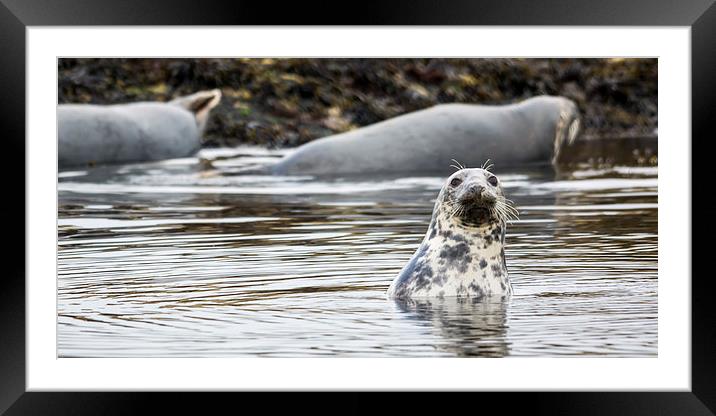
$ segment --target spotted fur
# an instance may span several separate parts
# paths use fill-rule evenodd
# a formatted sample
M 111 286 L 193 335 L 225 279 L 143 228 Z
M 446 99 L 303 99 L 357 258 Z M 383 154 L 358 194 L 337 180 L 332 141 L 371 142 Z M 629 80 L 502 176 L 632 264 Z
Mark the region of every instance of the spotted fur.
M 485 169 L 468 169 L 462 168 L 449 177 L 438 196 L 429 227 L 420 246 L 389 287 L 388 295 L 393 298 L 464 297 L 476 298 L 511 295 L 512 289 L 508 276 L 504 253 L 507 213 L 512 213 L 513 208 L 508 203 L 509 209 L 498 208 L 505 200 L 500 180 L 494 186 L 490 181 L 495 182 L 494 175 Z

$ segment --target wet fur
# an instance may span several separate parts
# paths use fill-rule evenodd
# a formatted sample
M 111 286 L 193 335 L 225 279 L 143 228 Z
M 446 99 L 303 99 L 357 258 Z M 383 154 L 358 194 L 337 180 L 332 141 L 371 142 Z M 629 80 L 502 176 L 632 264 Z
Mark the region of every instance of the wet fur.
M 494 187 L 486 181 L 492 174 L 486 169 L 460 169 L 447 180 L 437 199 L 429 227 L 422 242 L 410 260 L 393 281 L 388 291 L 389 297 L 398 298 L 462 297 L 478 298 L 511 295 L 512 291 L 505 260 L 504 247 L 507 220 L 517 214 L 504 196 L 500 182 Z M 483 186 L 481 199 L 475 200 L 465 197 L 467 190 Z M 454 178 L 463 179 L 458 186 L 450 185 Z

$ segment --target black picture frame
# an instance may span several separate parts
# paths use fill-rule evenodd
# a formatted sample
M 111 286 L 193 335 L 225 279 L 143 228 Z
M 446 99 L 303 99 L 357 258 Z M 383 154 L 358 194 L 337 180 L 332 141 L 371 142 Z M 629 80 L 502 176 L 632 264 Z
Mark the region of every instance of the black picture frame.
M 0 0 L 0 129 L 7 156 L 1 167 L 5 186 L 11 185 L 8 201 L 2 204 L 5 238 L 5 268 L 0 285 L 0 414 L 15 415 L 44 414 L 128 414 L 145 413 L 153 402 L 162 405 L 162 413 L 169 413 L 169 408 L 211 414 L 227 405 L 237 409 L 248 408 L 245 395 L 227 394 L 145 393 L 73 392 L 26 392 L 25 329 L 25 224 L 33 219 L 26 217 L 25 182 L 19 180 L 20 172 L 25 173 L 25 39 L 27 26 L 108 25 L 282 25 L 290 24 L 335 25 L 514 25 L 691 26 L 692 104 L 692 138 L 707 139 L 714 104 L 716 68 L 716 7 L 713 0 L 672 1 L 668 0 L 606 0 L 599 2 L 588 0 L 507 0 L 486 2 L 466 1 L 440 2 L 423 0 L 383 2 L 379 4 L 304 1 L 279 3 L 236 1 L 231 2 L 174 0 L 145 1 L 71 0 Z M 716 317 L 710 292 L 711 278 L 707 273 L 699 276 L 677 276 L 673 278 L 692 279 L 692 383 L 690 392 L 630 392 L 468 393 L 446 400 L 384 398 L 381 408 L 407 412 L 417 409 L 441 408 L 443 413 L 453 405 L 462 405 L 479 410 L 486 404 L 500 404 L 522 414 L 644 414 L 713 415 L 716 407 Z M 252 402 L 272 411 L 295 411 L 302 407 L 341 413 L 364 413 L 374 408 L 372 401 L 357 393 L 338 393 L 330 397 L 330 403 L 311 394 L 281 399 L 267 398 L 265 394 L 254 396 Z M 693 186 L 706 176 L 692 175 L 692 189 L 710 189 Z M 710 231 L 713 226 L 706 223 L 702 232 Z M 690 166 L 684 168 L 685 176 L 691 174 Z

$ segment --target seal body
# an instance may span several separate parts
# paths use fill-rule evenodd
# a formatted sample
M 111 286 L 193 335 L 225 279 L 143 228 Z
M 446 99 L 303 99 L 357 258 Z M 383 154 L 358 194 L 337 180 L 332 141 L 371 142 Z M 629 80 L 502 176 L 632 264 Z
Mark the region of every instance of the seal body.
M 394 298 L 466 297 L 477 298 L 498 296 L 503 297 L 511 295 L 512 289 L 508 276 L 504 250 L 506 221 L 515 211 L 504 197 L 499 179 L 485 169 L 462 169 L 450 177 L 439 193 L 428 230 L 420 246 L 389 287 L 388 296 Z
M 541 96 L 528 99 L 520 103 L 500 106 L 465 104 L 445 104 L 404 115 L 352 131 L 315 140 L 300 147 L 271 168 L 275 174 L 336 174 L 423 171 L 442 171 L 450 159 L 458 157 L 468 165 L 478 165 L 488 157 L 505 165 L 531 163 L 549 163 L 555 159 L 563 143 L 573 141 L 579 130 L 579 117 L 576 105 L 571 100 L 561 97 Z
M 145 102 L 111 105 L 59 104 L 57 109 L 58 125 L 58 163 L 60 168 L 93 164 L 103 164 L 148 161 L 190 156 L 200 148 L 201 136 L 211 109 L 218 104 L 221 95 L 219 90 L 200 92 L 165 103 L 153 102 Z

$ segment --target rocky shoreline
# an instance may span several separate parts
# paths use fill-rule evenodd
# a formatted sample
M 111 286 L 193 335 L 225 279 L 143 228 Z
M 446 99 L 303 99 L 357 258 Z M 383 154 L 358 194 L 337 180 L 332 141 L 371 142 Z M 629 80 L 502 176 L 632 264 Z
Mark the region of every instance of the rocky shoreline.
M 60 103 L 94 103 L 103 104 L 149 100 L 163 101 L 202 89 L 221 88 L 223 95 L 220 105 L 213 110 L 205 135 L 207 147 L 253 144 L 272 148 L 296 146 L 321 137 L 346 131 L 442 103 L 454 102 L 496 104 L 516 102 L 535 95 L 548 94 L 568 97 L 577 103 L 583 118 L 583 136 L 587 139 L 607 137 L 654 137 L 657 127 L 657 59 L 594 58 L 532 59 L 317 59 L 270 59 L 266 58 L 198 59 L 60 58 L 59 63 L 58 95 Z

